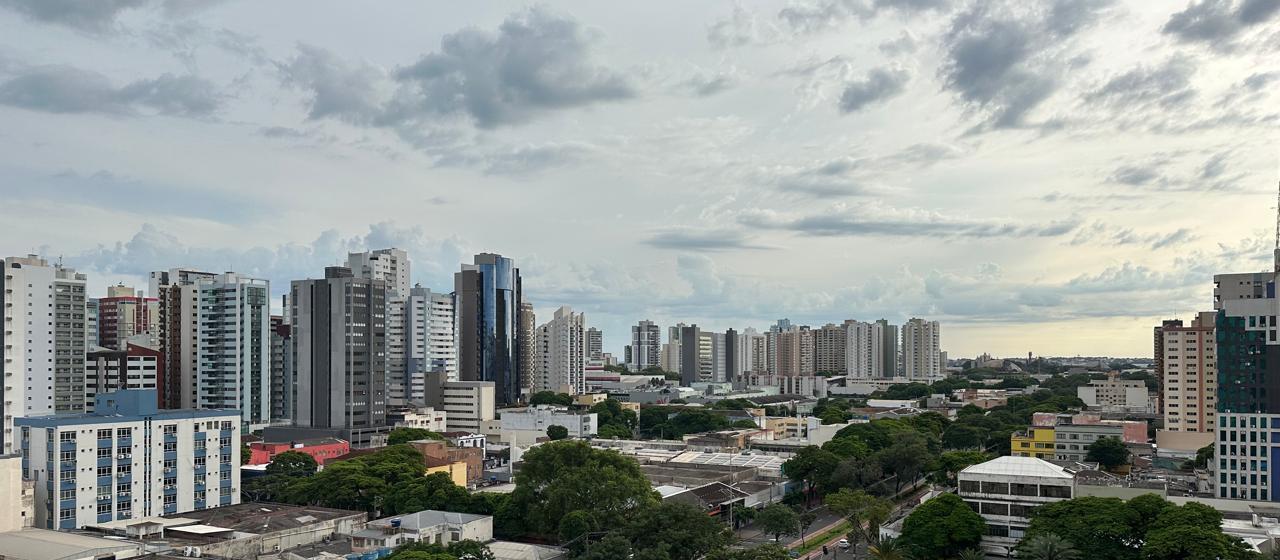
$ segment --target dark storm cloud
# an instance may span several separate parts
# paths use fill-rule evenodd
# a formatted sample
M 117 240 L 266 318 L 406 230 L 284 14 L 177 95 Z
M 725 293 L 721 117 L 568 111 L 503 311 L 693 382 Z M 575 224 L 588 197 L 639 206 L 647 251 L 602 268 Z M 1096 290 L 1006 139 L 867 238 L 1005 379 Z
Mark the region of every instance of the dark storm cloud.
M 126 115 L 149 112 L 167 115 L 199 117 L 213 114 L 221 107 L 222 97 L 211 82 L 192 76 L 177 76 L 167 73 L 153 79 L 138 80 L 120 87 L 115 87 L 107 77 L 95 72 L 64 66 L 43 66 L 20 70 L 0 84 L 0 103 L 21 108 L 52 113 L 96 113 Z
M 892 98 L 902 93 L 910 79 L 910 74 L 904 70 L 888 68 L 877 68 L 871 70 L 864 78 L 854 81 L 846 85 L 839 100 L 839 109 L 845 113 L 856 112 L 874 103 Z

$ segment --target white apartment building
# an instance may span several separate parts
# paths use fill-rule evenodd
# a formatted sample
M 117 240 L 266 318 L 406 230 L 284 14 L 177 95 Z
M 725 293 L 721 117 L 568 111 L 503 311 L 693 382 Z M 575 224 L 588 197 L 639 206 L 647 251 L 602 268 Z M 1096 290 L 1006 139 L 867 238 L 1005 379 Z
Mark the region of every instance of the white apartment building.
M 958 475 L 958 495 L 983 518 L 988 527 L 982 539 L 982 546 L 988 554 L 1002 558 L 1010 556 L 1013 549 L 1024 536 L 1033 508 L 1045 504 L 1070 499 L 1074 496 L 1074 475 L 1063 468 L 1042 459 L 1027 457 L 1004 456 L 963 469 Z
M 553 425 L 563 426 L 567 429 L 570 437 L 579 438 L 595 436 L 597 432 L 597 415 L 593 413 L 571 413 L 567 408 L 548 405 L 539 405 L 521 410 L 517 409 L 503 411 L 499 418 L 502 432 L 535 432 L 545 435 L 546 430 Z M 504 436 L 504 442 L 508 439 Z
M 940 339 L 940 324 L 936 321 L 928 321 L 914 317 L 901 327 L 902 346 L 903 376 L 910 380 L 928 382 L 943 377 L 943 366 L 941 362 Z
M 427 401 L 432 408 L 445 411 L 447 431 L 461 431 L 480 433 L 482 423 L 495 420 L 496 397 L 494 381 L 448 381 L 444 375 L 436 373 L 427 375 Z
M 14 419 L 27 416 L 60 413 L 84 412 L 84 361 L 86 349 L 86 276 L 57 264 L 52 265 L 35 255 L 24 257 L 11 257 L 3 261 L 3 278 L 0 282 L 0 301 L 3 317 L 2 339 L 3 361 L 3 449 L 0 454 L 14 453 Z
M 535 332 L 535 340 L 537 361 L 533 391 L 551 391 L 559 393 L 578 394 L 586 392 L 585 378 L 586 356 L 585 316 L 581 313 L 574 313 L 571 308 L 564 306 L 556 310 L 551 321 L 538 327 Z
M 1164 429 L 1169 431 L 1213 433 L 1215 424 L 1217 381 L 1217 345 L 1214 325 L 1216 312 L 1202 312 L 1187 326 L 1162 326 Z
M 1156 412 L 1156 402 L 1151 396 L 1143 380 L 1126 380 L 1115 378 L 1103 380 L 1091 380 L 1088 385 L 1082 385 L 1077 388 L 1077 395 L 1089 409 L 1105 412 L 1152 414 Z
M 649 367 L 661 366 L 661 328 L 652 321 L 642 320 L 635 326 L 631 327 L 631 343 L 627 363 L 627 367 L 632 371 L 641 371 Z
M 201 280 L 213 280 L 217 274 L 175 267 L 166 271 L 155 271 L 150 274 L 149 293 L 155 296 L 159 303 L 158 328 L 160 348 L 165 357 L 164 368 L 158 379 L 158 390 L 162 408 L 192 408 L 193 381 L 198 357 L 197 347 L 198 301 L 195 283 Z
M 233 410 L 157 410 L 155 390 L 127 390 L 98 396 L 94 414 L 56 415 L 18 419 L 24 477 L 35 481 L 35 527 L 68 530 L 111 521 L 174 514 L 239 502 L 240 412 Z
M 394 407 L 405 406 L 410 400 L 410 386 L 408 361 L 410 330 L 407 314 L 411 295 L 410 282 L 411 265 L 406 250 L 391 248 L 357 253 L 348 253 L 347 266 L 356 278 L 385 281 L 387 291 L 385 300 L 386 344 L 387 371 L 386 376 L 386 392 L 387 404 Z
M 814 372 L 827 372 L 840 376 L 848 375 L 848 361 L 847 357 L 848 343 L 848 330 L 845 325 L 827 324 L 813 331 L 814 349 Z
M 738 363 L 740 371 L 734 373 L 740 375 L 748 373 L 761 374 L 767 372 L 768 368 L 767 346 L 765 336 L 753 328 L 746 328 L 739 336 L 739 343 L 738 347 L 739 357 Z
M 416 284 L 410 291 L 410 295 L 406 305 L 407 359 L 407 369 L 411 380 L 410 397 L 411 404 L 422 404 L 425 396 L 416 386 L 414 374 L 423 374 L 431 372 L 444 372 L 450 381 L 458 381 L 456 337 L 454 319 L 454 299 L 452 294 L 435 292 Z M 416 376 L 420 382 L 423 376 Z
M 242 419 L 253 430 L 271 423 L 271 326 L 269 300 L 270 290 L 268 281 L 233 273 L 225 273 L 197 280 L 195 287 L 197 305 L 195 338 L 197 358 L 183 408 L 235 409 L 241 411 Z
M 877 379 L 890 376 L 893 369 L 886 367 L 886 359 L 893 359 L 886 351 L 886 342 L 893 340 L 894 334 L 886 322 L 864 322 L 851 320 L 844 323 L 846 331 L 846 356 L 848 376 L 855 379 Z
M 436 409 L 431 407 L 425 407 L 404 413 L 404 419 L 400 421 L 395 425 L 398 427 L 415 428 L 424 429 L 438 433 L 449 431 L 446 411 Z

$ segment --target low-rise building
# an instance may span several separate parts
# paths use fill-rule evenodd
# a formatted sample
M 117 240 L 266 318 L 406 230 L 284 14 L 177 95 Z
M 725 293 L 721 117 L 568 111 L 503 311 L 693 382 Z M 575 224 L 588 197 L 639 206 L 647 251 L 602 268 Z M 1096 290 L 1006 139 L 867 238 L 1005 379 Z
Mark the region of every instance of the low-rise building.
M 449 430 L 448 423 L 448 416 L 447 412 L 431 407 L 425 407 L 414 410 L 408 410 L 403 413 L 403 418 L 395 423 L 396 427 L 416 428 L 429 430 L 435 432 L 443 432 Z
M 1101 424 L 1065 424 L 1057 426 L 1054 430 L 1054 440 L 1055 446 L 1054 453 L 1052 458 L 1061 461 L 1070 461 L 1083 462 L 1087 459 L 1089 445 L 1104 437 L 1111 437 L 1123 441 L 1124 427 L 1119 425 Z
M 1117 373 L 1104 380 L 1091 380 L 1088 384 L 1077 387 L 1077 395 L 1089 409 L 1104 412 L 1153 414 L 1158 411 L 1157 398 L 1152 396 L 1148 390 L 1144 381 L 1119 379 Z
M 319 465 L 324 465 L 329 461 L 345 455 L 351 451 L 350 443 L 344 440 L 333 438 L 326 437 L 278 443 L 261 442 L 253 442 L 249 444 L 250 454 L 249 465 L 262 465 L 269 464 L 276 455 L 288 451 L 293 451 L 307 454 L 314 458 Z
M 94 413 L 27 417 L 15 420 L 20 430 L 24 477 L 35 481 L 35 526 L 51 529 L 73 529 L 108 521 L 177 513 L 239 503 L 240 411 L 208 409 L 188 410 L 158 410 L 156 390 L 127 390 L 97 395 Z
M 1073 498 L 1074 494 L 1074 475 L 1062 467 L 1036 457 L 1005 456 L 965 468 L 958 475 L 958 495 L 983 518 L 988 527 L 982 539 L 982 546 L 989 554 L 1000 557 L 1010 557 L 1013 549 L 1024 536 L 1033 508 L 1044 504 Z
M 1011 455 L 1019 457 L 1027 457 L 1041 459 L 1053 459 L 1055 455 L 1055 429 L 1051 427 L 1037 427 L 1033 426 L 1022 432 L 1016 432 L 1011 435 Z
M 432 510 L 425 510 L 414 513 L 384 518 L 369 522 L 365 528 L 352 534 L 352 546 L 355 551 L 360 552 L 394 548 L 411 542 L 423 542 L 439 544 L 445 546 L 458 541 L 471 540 L 485 543 L 493 540 L 493 517 L 487 516 Z
M 425 401 L 434 409 L 443 410 L 446 415 L 446 426 L 448 431 L 467 431 L 475 433 L 481 432 L 481 424 L 495 418 L 496 396 L 494 381 L 449 381 L 445 373 L 431 373 L 426 375 L 428 388 Z
M 433 457 L 424 457 L 425 469 L 425 475 L 430 475 L 440 473 L 448 475 L 455 485 L 466 488 L 468 482 L 467 464 L 465 462 L 446 459 L 441 459 Z
M 595 436 L 597 432 L 597 413 L 574 413 L 565 408 L 548 405 L 539 405 L 523 409 L 510 409 L 502 411 L 499 419 L 504 443 L 508 443 L 511 435 L 519 436 L 538 435 L 545 438 L 547 429 L 553 425 L 564 426 L 568 431 L 569 437 L 580 438 Z
M 34 482 L 24 479 L 22 466 L 23 462 L 21 455 L 0 455 L 0 533 L 20 530 L 34 525 Z
M 410 442 L 410 444 L 424 456 L 429 470 L 433 468 L 441 470 L 442 465 L 452 465 L 458 463 L 463 464 L 461 482 L 455 481 L 460 486 L 465 486 L 483 477 L 485 447 L 467 447 L 452 445 L 444 441 L 427 439 Z M 449 467 L 448 471 L 453 477 L 455 467 Z

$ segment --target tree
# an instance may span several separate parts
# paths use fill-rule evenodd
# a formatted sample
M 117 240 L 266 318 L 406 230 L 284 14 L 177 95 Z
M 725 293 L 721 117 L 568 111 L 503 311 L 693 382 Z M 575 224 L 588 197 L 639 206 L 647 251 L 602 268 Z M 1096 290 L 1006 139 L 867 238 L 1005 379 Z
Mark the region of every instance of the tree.
M 622 529 L 634 550 L 665 550 L 672 560 L 694 560 L 716 550 L 723 548 L 731 542 L 733 535 L 727 526 L 694 506 L 681 503 L 662 503 L 656 506 L 643 509 Z
M 251 459 L 251 450 L 250 446 L 246 443 L 242 443 L 240 450 L 240 465 L 246 465 Z
M 957 556 L 957 560 L 986 560 L 987 554 L 980 548 L 971 548 L 963 551 Z
M 1194 463 L 1194 468 L 1206 468 L 1208 464 L 1215 456 L 1215 443 L 1211 443 L 1199 449 L 1198 448 Z
M 907 560 L 909 558 L 905 544 L 898 538 L 888 537 L 881 540 L 873 545 L 869 545 L 868 550 L 870 557 L 874 560 Z
M 769 543 L 747 549 L 735 550 L 723 550 L 715 552 L 707 556 L 705 560 L 790 560 L 788 550 L 776 544 Z
M 611 450 L 598 450 L 581 441 L 563 440 L 537 446 L 525 453 L 516 486 L 510 497 L 511 516 L 523 520 L 526 531 L 543 536 L 554 536 L 559 528 L 559 520 L 570 512 L 582 510 L 590 513 L 598 527 L 620 527 L 630 515 L 657 502 L 657 496 L 635 460 Z
M 558 425 L 552 425 L 548 427 L 546 432 L 549 439 L 553 441 L 563 440 L 569 438 L 569 433 L 566 427 Z
M 1031 560 L 1081 560 L 1080 552 L 1072 544 L 1053 533 L 1044 533 L 1028 539 L 1019 550 L 1019 557 Z
M 596 437 L 606 439 L 629 439 L 633 437 L 632 431 L 624 426 L 613 424 L 600 425 L 597 431 Z
M 573 396 L 567 394 L 550 391 L 540 391 L 531 396 L 529 402 L 530 406 L 545 405 L 568 406 L 574 405 Z
M 832 453 L 816 446 L 806 446 L 785 462 L 782 467 L 783 472 L 789 479 L 804 482 L 806 493 L 811 494 L 818 485 L 826 483 L 839 461 L 839 457 Z
M 991 458 L 987 454 L 979 451 L 952 451 L 944 453 L 940 456 L 934 478 L 937 482 L 955 485 L 957 474 L 962 470 L 972 465 L 983 463 Z
M 949 558 L 959 554 L 962 550 L 979 545 L 987 523 L 959 497 L 953 494 L 943 494 L 926 502 L 917 508 L 904 520 L 901 540 L 911 552 L 927 558 Z
M 597 529 L 589 511 L 577 510 L 568 513 L 559 521 L 558 534 L 561 543 L 571 542 Z
M 580 555 L 574 560 L 611 560 L 633 558 L 633 552 L 630 542 L 623 535 L 611 533 L 599 541 L 586 545 L 586 550 Z
M 265 469 L 266 475 L 280 475 L 295 478 L 310 476 L 317 472 L 318 465 L 314 457 L 308 454 L 296 451 L 286 451 L 275 456 Z
M 1143 539 L 1142 556 L 1144 560 L 1172 560 L 1176 559 L 1195 560 L 1228 560 L 1258 558 L 1240 539 L 1223 534 L 1220 530 L 1222 515 L 1217 510 L 1199 503 L 1192 502 L 1181 506 L 1170 505 L 1164 508 L 1151 524 Z
M 865 492 L 843 489 L 835 493 L 827 496 L 825 501 L 828 508 L 832 512 L 847 518 L 853 523 L 855 532 L 859 534 L 867 544 L 874 544 L 879 541 L 879 528 L 892 512 L 892 504 L 887 500 L 870 495 Z
M 877 454 L 883 470 L 895 475 L 895 492 L 900 488 L 904 482 L 913 482 L 930 462 L 933 455 L 927 446 L 923 437 L 915 434 L 903 434 L 897 441 Z
M 1088 446 L 1087 461 L 1100 463 L 1106 469 L 1111 470 L 1128 463 L 1130 452 L 1120 439 L 1112 437 L 1102 437 L 1092 443 Z
M 443 436 L 435 432 L 421 428 L 398 427 L 391 430 L 388 435 L 388 445 L 393 445 L 404 444 L 414 441 L 427 439 L 444 440 Z
M 1134 533 L 1134 528 L 1141 523 L 1140 515 L 1119 498 L 1082 497 L 1043 505 L 1034 509 L 1023 543 L 1026 543 L 1036 536 L 1048 533 L 1055 534 L 1072 543 L 1080 552 L 1082 557 L 1090 559 L 1131 560 L 1138 558 L 1138 542 L 1141 536 Z
M 776 503 L 766 507 L 756 515 L 755 524 L 766 534 L 773 535 L 775 541 L 779 540 L 782 535 L 793 535 L 799 532 L 799 518 L 795 511 L 786 505 Z
M 798 518 L 798 522 L 801 540 L 801 546 L 805 547 L 805 536 L 807 531 L 817 519 L 817 515 L 809 511 L 799 513 Z
M 883 478 L 883 471 L 878 460 L 873 457 L 855 457 L 841 461 L 833 471 L 829 478 L 827 486 L 830 489 L 850 489 L 857 490 L 864 489 L 873 490 Z

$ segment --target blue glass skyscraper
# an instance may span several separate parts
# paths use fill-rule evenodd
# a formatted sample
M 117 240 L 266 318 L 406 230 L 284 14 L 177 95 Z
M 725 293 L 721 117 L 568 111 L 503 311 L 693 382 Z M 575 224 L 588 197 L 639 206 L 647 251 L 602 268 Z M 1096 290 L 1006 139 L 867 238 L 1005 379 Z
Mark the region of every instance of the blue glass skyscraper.
M 473 265 L 462 265 L 462 270 L 455 274 L 456 316 L 459 378 L 464 381 L 490 381 L 494 383 L 496 400 L 500 405 L 521 401 L 524 382 L 521 378 L 522 367 L 520 353 L 521 341 L 531 333 L 522 332 L 519 316 L 522 298 L 520 273 L 512 260 L 496 254 L 483 253 L 475 256 Z

